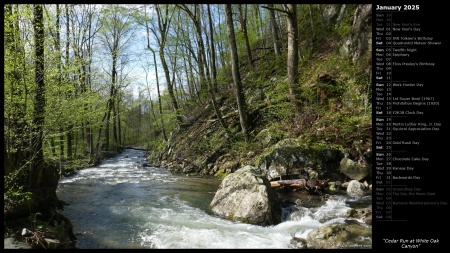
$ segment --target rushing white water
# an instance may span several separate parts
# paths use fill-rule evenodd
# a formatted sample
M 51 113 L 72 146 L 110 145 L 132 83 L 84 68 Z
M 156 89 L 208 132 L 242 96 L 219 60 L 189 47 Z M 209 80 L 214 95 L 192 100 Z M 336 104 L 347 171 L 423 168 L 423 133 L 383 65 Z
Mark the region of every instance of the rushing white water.
M 77 247 L 82 248 L 232 248 L 290 248 L 290 241 L 293 236 L 305 238 L 310 231 L 318 227 L 330 224 L 346 222 L 346 212 L 349 208 L 343 196 L 336 196 L 334 200 L 329 200 L 323 205 L 312 208 L 300 207 L 296 215 L 286 215 L 285 221 L 277 225 L 264 227 L 229 221 L 215 216 L 209 212 L 208 207 L 220 183 L 217 179 L 179 176 L 174 175 L 162 168 L 142 167 L 145 152 L 129 149 L 114 158 L 108 159 L 98 166 L 81 170 L 73 176 L 61 180 L 57 192 L 58 198 L 69 203 L 63 212 L 74 224 L 74 232 L 78 238 Z

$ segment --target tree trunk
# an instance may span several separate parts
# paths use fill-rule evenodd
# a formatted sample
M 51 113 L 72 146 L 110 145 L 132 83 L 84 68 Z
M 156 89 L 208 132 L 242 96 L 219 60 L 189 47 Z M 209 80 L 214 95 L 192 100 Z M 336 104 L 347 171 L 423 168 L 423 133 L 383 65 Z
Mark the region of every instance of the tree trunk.
M 41 184 L 44 171 L 43 142 L 43 134 L 45 102 L 44 65 L 44 35 L 43 12 L 43 8 L 42 4 L 34 4 L 34 20 L 33 20 L 35 44 L 35 81 L 36 85 L 35 94 L 35 102 L 33 114 L 32 151 L 33 149 L 32 164 L 32 172 L 29 174 L 33 175 L 30 179 L 32 180 L 30 186 L 38 188 Z
M 208 89 L 209 85 L 208 83 L 210 79 L 209 76 L 210 76 L 208 68 L 205 66 L 207 65 L 205 53 L 205 48 L 201 28 L 200 16 L 199 12 L 198 3 L 195 6 L 195 14 L 190 11 L 186 5 L 182 5 L 182 7 L 190 17 L 194 24 L 195 30 L 196 28 L 198 51 L 198 64 L 200 79 L 200 96 L 204 94 Z
M 222 67 L 226 66 L 225 57 L 225 52 L 223 44 L 223 40 L 219 40 L 221 41 L 218 41 L 218 46 L 220 59 L 221 67 Z M 220 15 L 222 10 L 220 9 L 220 5 L 217 5 L 218 21 L 218 23 L 221 23 L 221 15 Z M 219 32 L 220 37 L 222 37 L 221 35 L 223 34 L 222 31 L 224 29 L 218 29 L 218 34 Z
M 78 142 L 79 138 L 78 140 L 79 136 L 78 138 L 78 131 L 75 131 L 75 144 L 74 153 L 74 157 L 77 158 Z
M 61 11 L 58 3 L 56 6 L 57 19 L 56 22 L 56 33 L 55 48 L 57 52 L 58 55 L 62 55 L 61 49 L 60 32 L 60 21 Z M 57 122 L 60 124 L 59 131 L 59 144 L 60 149 L 59 151 L 61 160 L 63 157 L 64 159 L 64 138 L 63 127 L 62 122 Z M 61 57 L 58 57 L 57 65 L 58 73 L 58 86 L 61 87 L 62 83 L 62 61 Z M 60 92 L 59 95 L 63 97 L 64 94 Z
M 87 15 L 89 15 L 88 32 L 87 51 L 88 57 L 86 65 L 87 65 L 86 86 L 87 90 L 91 90 L 92 89 L 91 84 L 91 75 L 92 53 L 93 43 L 94 39 L 93 38 L 94 34 L 91 33 L 92 27 L 92 19 L 93 13 L 91 12 Z M 92 121 L 88 119 L 86 121 L 86 133 L 87 141 L 89 156 L 91 162 L 94 161 L 94 145 L 93 138 L 94 140 L 92 125 Z M 88 113 L 91 109 L 88 104 L 87 102 L 85 105 L 85 112 Z
M 291 102 L 296 106 L 298 106 L 298 96 L 295 87 L 298 83 L 299 79 L 298 70 L 298 39 L 297 16 L 297 9 L 296 4 L 286 4 L 287 15 L 288 37 L 288 49 L 287 70 L 288 76 L 289 94 Z
M 148 82 L 146 82 L 147 91 L 148 93 L 150 106 L 151 114 L 153 117 L 156 123 L 157 119 L 155 113 L 154 107 L 151 95 L 150 88 L 148 84 Z M 156 132 L 157 131 L 153 130 L 153 138 L 156 139 Z M 151 128 L 151 124 L 152 122 L 151 117 L 149 117 L 149 125 Z M 157 126 L 157 123 L 156 124 Z
M 188 88 L 189 94 L 189 98 L 190 100 L 194 100 L 195 98 L 195 94 L 192 82 L 190 76 L 191 70 L 190 72 L 187 66 L 186 59 L 187 57 L 191 58 L 190 57 L 187 53 L 187 52 L 186 48 L 183 52 L 183 55 L 184 53 L 185 57 L 183 57 L 183 65 L 185 72 L 186 80 Z
M 105 112 L 99 127 L 99 129 L 98 133 L 96 146 L 95 150 L 97 153 L 100 149 L 99 150 L 101 136 L 102 136 L 103 123 L 104 123 L 108 113 L 106 112 L 108 112 L 109 104 L 109 99 L 106 106 L 106 108 L 107 108 Z M 106 129 L 105 130 L 106 132 Z
M 161 125 L 162 132 L 164 140 L 167 141 L 168 139 L 165 131 L 165 127 L 163 118 L 162 108 L 162 104 L 159 85 L 159 81 L 157 69 L 156 58 L 155 54 L 153 51 L 155 69 L 156 74 L 157 88 L 158 100 L 160 117 Z
M 73 156 L 73 146 L 72 148 L 73 140 L 73 126 L 74 125 L 70 124 L 67 129 L 66 135 L 67 143 L 67 154 L 68 158 L 72 158 Z
M 229 41 L 231 50 L 230 50 L 232 70 L 232 73 L 234 81 L 238 108 L 240 118 L 241 130 L 243 134 L 246 141 L 248 141 L 248 130 L 249 126 L 248 121 L 248 115 L 243 91 L 239 69 L 238 60 L 237 48 L 236 44 L 233 20 L 231 9 L 231 4 L 225 4 L 225 10 L 227 22 L 228 34 Z
M 193 52 L 191 41 L 190 39 L 187 39 L 186 43 L 187 43 L 184 48 L 185 48 L 186 55 L 188 55 L 187 59 L 189 68 L 189 75 L 188 75 L 192 86 L 193 94 L 201 103 L 202 99 L 200 95 L 200 90 L 194 76 L 194 71 L 196 70 L 193 63 L 192 58 L 194 58 L 194 61 L 198 63 L 198 61 L 194 53 Z M 187 53 L 189 50 L 190 54 Z M 184 31 L 183 29 L 183 33 L 184 35 Z
M 164 123 L 162 111 L 162 104 L 161 99 L 159 82 L 157 65 L 155 53 L 153 50 L 154 49 L 149 48 L 153 54 L 154 63 L 156 76 L 157 89 L 158 99 L 159 109 L 161 125 L 162 132 L 164 140 L 166 141 L 168 140 L 167 136 L 165 132 L 165 128 Z
M 119 145 L 118 141 L 118 137 L 117 135 L 118 129 L 117 124 L 118 126 L 117 119 L 118 121 L 117 107 L 116 107 L 117 105 L 116 101 L 113 108 L 112 107 L 113 113 L 113 137 L 114 143 L 113 147 L 115 150 L 118 146 Z M 116 98 L 115 96 L 114 101 Z
M 262 17 L 259 5 L 257 4 L 253 4 L 256 15 L 257 20 L 258 18 L 259 24 L 259 37 L 262 38 L 262 48 L 265 48 L 266 41 L 267 40 L 263 38 L 265 37 L 263 30 L 263 24 Z M 262 52 L 264 52 L 263 50 Z
M 175 96 L 174 92 L 173 85 L 170 79 L 170 75 L 169 71 L 168 66 L 165 60 L 164 50 L 160 49 L 159 53 L 160 55 L 161 62 L 163 66 L 163 69 L 165 74 L 167 86 L 168 91 L 170 99 L 171 99 L 172 105 L 176 114 L 177 121 L 181 123 L 182 123 L 182 120 L 180 115 L 179 114 L 179 108 L 178 103 Z
M 69 6 L 67 3 L 65 6 L 66 27 L 66 49 L 65 54 L 65 68 L 66 80 L 68 83 L 70 79 L 68 75 L 69 63 L 69 39 L 70 33 L 69 10 Z M 67 145 L 67 157 L 70 158 L 72 157 L 72 134 L 71 136 L 73 125 L 69 124 L 67 127 L 66 133 Z
M 278 35 L 279 33 L 279 29 L 276 21 L 275 12 L 273 9 L 269 9 L 270 18 L 270 22 L 272 34 L 274 42 L 274 48 L 276 57 L 277 56 L 281 55 L 281 50 L 280 39 Z M 269 4 L 267 5 L 271 8 L 273 8 L 273 4 Z
M 113 58 L 112 72 L 111 77 L 112 75 L 111 92 L 111 96 L 110 98 L 112 102 L 110 105 L 110 113 L 112 110 L 113 116 L 112 120 L 113 122 L 113 139 L 114 143 L 113 148 L 117 148 L 117 131 L 116 122 L 117 118 L 116 105 L 116 98 L 117 90 L 116 86 L 117 80 L 117 68 L 116 70 L 117 64 L 117 54 L 115 53 L 118 48 L 114 47 L 112 52 Z
M 216 61 L 215 56 L 216 54 L 214 46 L 214 37 L 213 24 L 211 14 L 210 7 L 211 6 L 207 5 L 208 16 L 209 20 L 210 32 L 211 54 L 211 59 L 212 79 L 212 83 L 210 83 L 210 87 L 209 89 L 210 91 L 212 104 L 217 116 L 219 121 L 227 136 L 228 138 L 229 132 L 229 131 L 225 124 L 223 118 L 222 120 L 222 115 L 218 107 L 216 100 L 216 96 L 215 92 L 217 89 L 217 84 L 216 75 L 217 77 L 216 68 Z
M 166 78 L 167 88 L 173 107 L 176 112 L 176 117 L 178 122 L 182 124 L 182 119 L 179 111 L 179 107 L 173 91 L 173 86 L 170 79 L 170 75 L 168 66 L 166 62 L 165 57 L 164 49 L 166 41 L 166 37 L 169 23 L 168 16 L 168 8 L 166 5 L 166 12 L 164 16 L 164 21 L 158 4 L 155 7 L 157 12 L 159 29 L 161 37 L 159 41 L 159 52 L 160 58 Z
M 243 33 L 245 41 L 245 44 L 249 65 L 252 69 L 254 67 L 253 65 L 251 49 L 248 36 L 247 29 L 247 5 L 245 5 L 245 11 L 242 10 L 242 4 L 239 4 L 239 21 L 241 25 L 241 29 Z
M 147 48 L 152 52 L 155 69 L 155 75 L 157 87 L 158 101 L 161 125 L 161 129 L 163 136 L 164 140 L 166 141 L 168 140 L 165 131 L 164 122 L 162 114 L 162 106 L 160 92 L 159 84 L 158 71 L 157 65 L 155 51 L 150 47 L 150 43 L 149 28 L 147 20 L 145 23 L 147 35 Z M 152 109 L 153 115 L 156 121 L 156 118 L 151 100 L 150 91 L 148 87 L 147 88 L 149 93 L 151 105 L 152 105 Z
M 179 95 L 175 79 L 176 74 L 177 70 L 177 62 L 178 44 L 178 40 L 176 40 L 175 45 L 175 52 L 173 53 L 171 53 L 169 49 L 169 54 L 173 56 L 171 57 L 170 57 L 172 68 L 172 78 L 171 83 L 172 83 L 174 87 L 175 99 L 177 101 L 181 101 L 180 93 Z M 179 30 L 180 29 L 177 29 L 176 34 L 178 34 Z M 179 107 L 181 107 L 181 104 L 178 104 Z
M 311 30 L 314 43 L 316 39 L 315 37 L 317 36 L 315 36 L 314 23 L 312 13 L 312 9 L 311 4 L 308 4 L 309 10 L 310 20 L 311 26 Z
M 64 129 L 65 128 L 61 127 L 59 129 L 59 136 L 60 158 L 63 159 L 64 157 Z
M 118 97 L 117 95 L 117 124 L 118 132 L 117 136 L 118 140 L 116 141 L 118 141 L 118 145 L 121 146 L 122 146 L 121 134 L 121 130 L 120 113 L 120 104 L 121 100 L 120 97 L 121 99 L 120 93 Z
M 189 64 L 187 69 L 185 70 L 188 71 L 189 69 L 189 74 L 186 73 L 186 75 L 189 80 L 191 86 L 190 89 L 192 89 L 192 96 L 194 99 L 194 97 L 198 99 L 198 101 L 202 101 L 198 87 L 195 80 L 194 73 L 196 70 L 192 61 L 192 58 L 194 58 L 194 61 L 198 63 L 198 60 L 196 56 L 196 53 L 194 53 L 190 37 L 188 37 L 190 36 L 185 34 L 185 29 L 181 29 L 182 31 L 182 37 L 185 38 L 184 53 L 186 57 L 182 57 L 186 60 L 187 57 L 188 65 Z

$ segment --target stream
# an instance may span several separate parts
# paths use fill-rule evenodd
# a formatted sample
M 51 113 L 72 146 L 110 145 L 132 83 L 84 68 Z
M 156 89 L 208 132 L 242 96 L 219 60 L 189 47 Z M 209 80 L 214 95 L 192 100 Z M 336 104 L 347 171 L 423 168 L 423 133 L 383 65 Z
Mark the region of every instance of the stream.
M 225 220 L 212 214 L 208 208 L 220 183 L 219 179 L 211 177 L 192 177 L 171 174 L 167 169 L 141 166 L 145 161 L 145 151 L 130 149 L 126 149 L 123 153 L 103 161 L 100 165 L 79 170 L 75 175 L 60 179 L 57 191 L 58 198 L 70 204 L 61 212 L 72 221 L 74 232 L 78 239 L 76 246 L 81 249 L 108 248 L 120 248 L 131 249 L 154 248 L 158 249 L 171 248 L 290 248 L 290 241 L 293 236 L 305 238 L 310 231 L 321 226 L 337 223 L 343 223 L 347 220 L 346 213 L 350 206 L 346 195 L 334 195 L 333 200 L 329 200 L 320 205 L 303 208 L 302 215 L 290 215 L 290 207 L 283 207 L 283 222 L 274 226 L 263 227 Z

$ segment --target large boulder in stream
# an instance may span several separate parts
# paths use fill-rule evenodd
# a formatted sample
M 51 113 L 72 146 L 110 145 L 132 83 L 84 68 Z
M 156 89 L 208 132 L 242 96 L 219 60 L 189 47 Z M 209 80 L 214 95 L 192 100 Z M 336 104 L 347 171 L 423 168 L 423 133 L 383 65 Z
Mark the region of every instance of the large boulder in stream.
M 270 184 L 266 177 L 260 175 L 254 167 L 247 165 L 230 174 L 223 179 L 210 205 L 212 212 L 220 216 L 230 220 L 239 221 L 251 224 L 265 226 L 274 225 L 281 222 L 281 207 L 276 193 L 271 189 Z
M 350 178 L 350 179 L 357 180 L 359 181 L 369 175 L 369 169 L 366 167 L 361 166 L 356 162 L 348 158 L 343 158 L 340 163 L 340 167 L 339 168 L 340 172 L 344 174 Z
M 361 197 L 365 195 L 366 194 L 365 185 L 356 180 L 351 180 L 353 181 L 350 181 L 347 187 L 347 194 L 352 197 Z

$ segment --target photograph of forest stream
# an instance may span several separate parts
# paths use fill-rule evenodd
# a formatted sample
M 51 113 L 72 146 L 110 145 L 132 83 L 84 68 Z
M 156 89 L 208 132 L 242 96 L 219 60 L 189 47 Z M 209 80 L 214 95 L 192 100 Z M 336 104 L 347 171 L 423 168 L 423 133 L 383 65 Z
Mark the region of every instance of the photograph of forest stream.
M 4 4 L 4 249 L 368 249 L 372 248 L 372 4 Z

